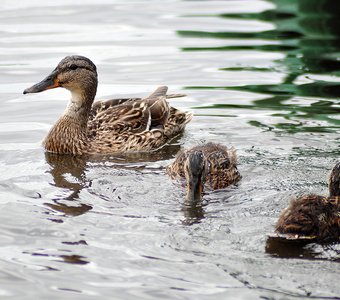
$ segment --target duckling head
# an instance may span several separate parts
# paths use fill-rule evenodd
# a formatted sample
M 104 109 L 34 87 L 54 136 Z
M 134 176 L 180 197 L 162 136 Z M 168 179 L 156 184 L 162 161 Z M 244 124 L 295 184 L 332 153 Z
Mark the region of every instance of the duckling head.
M 201 199 L 202 194 L 207 170 L 207 163 L 202 151 L 194 151 L 188 155 L 185 161 L 184 166 L 184 171 L 187 183 L 187 200 L 192 200 L 196 201 Z
M 340 162 L 338 162 L 333 168 L 330 175 L 329 184 L 329 189 L 330 197 L 333 197 L 340 196 Z
M 40 82 L 24 90 L 23 94 L 32 93 L 36 93 L 59 87 L 67 88 L 72 94 L 72 99 L 80 101 L 83 99 L 94 98 L 96 93 L 98 83 L 96 66 L 94 64 L 91 60 L 82 56 L 74 55 L 72 56 L 68 56 L 61 60 L 55 69 L 44 79 Z

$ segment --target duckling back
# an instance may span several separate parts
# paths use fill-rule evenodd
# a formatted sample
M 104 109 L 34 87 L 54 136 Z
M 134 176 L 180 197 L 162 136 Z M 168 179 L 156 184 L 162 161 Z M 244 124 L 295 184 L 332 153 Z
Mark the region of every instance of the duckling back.
M 340 161 L 332 169 L 329 179 L 329 196 L 325 197 L 317 195 L 307 195 L 293 199 L 289 205 L 281 214 L 276 225 L 276 233 L 282 234 L 290 237 L 295 235 L 298 237 L 314 237 L 321 241 L 339 240 L 340 236 L 340 194 L 339 190 L 340 172 Z
M 330 198 L 317 195 L 306 195 L 292 200 L 288 207 L 282 212 L 277 222 L 275 231 L 280 234 L 314 237 L 324 241 L 339 239 L 340 231 L 339 206 L 329 200 Z

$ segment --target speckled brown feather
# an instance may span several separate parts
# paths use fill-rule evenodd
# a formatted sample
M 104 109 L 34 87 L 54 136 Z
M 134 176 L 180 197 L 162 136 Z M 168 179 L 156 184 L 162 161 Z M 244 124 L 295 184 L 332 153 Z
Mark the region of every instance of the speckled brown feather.
M 184 130 L 185 125 L 191 120 L 192 114 L 181 112 L 169 106 L 165 94 L 168 87 L 161 87 L 145 99 L 133 100 L 128 100 L 118 104 L 110 100 L 114 105 L 109 107 L 104 101 L 99 107 L 95 107 L 96 113 L 92 113 L 93 117 L 89 119 L 88 128 L 88 135 L 90 138 L 90 151 L 97 153 L 125 152 L 142 151 L 150 151 L 160 147 Z M 115 135 L 109 134 L 114 132 Z
M 339 187 L 339 177 L 340 164 L 338 163 L 332 170 L 329 183 L 330 197 L 325 197 L 312 194 L 293 199 L 287 208 L 280 215 L 276 225 L 276 233 L 283 234 L 302 236 L 313 236 L 320 240 L 324 241 L 339 240 L 340 234 L 340 222 Z
M 87 137 L 86 132 L 82 130 L 77 119 L 72 118 L 68 116 L 62 116 L 57 122 L 51 129 L 47 137 L 43 140 L 43 145 L 47 151 L 54 153 L 63 153 L 61 154 L 71 153 L 81 155 L 86 153 L 88 148 L 88 141 Z M 59 140 L 62 136 L 62 142 Z
M 92 137 L 96 136 L 98 131 L 105 131 L 107 130 L 119 133 L 126 131 L 133 133 L 139 133 L 159 126 L 162 128 L 166 123 L 170 112 L 170 108 L 166 98 L 167 87 L 163 86 L 156 89 L 156 91 L 149 96 L 143 99 L 138 99 L 123 101 L 116 100 L 102 101 L 98 104 L 95 103 L 93 108 L 92 108 L 88 124 L 89 136 Z
M 221 189 L 237 183 L 242 178 L 237 168 L 237 159 L 236 150 L 233 148 L 228 148 L 222 145 L 214 143 L 208 143 L 203 145 L 197 146 L 187 150 L 183 150 L 179 152 L 174 161 L 167 169 L 168 174 L 173 178 L 181 177 L 185 181 L 185 175 L 184 166 L 186 159 L 190 153 L 197 151 L 201 151 L 207 163 L 207 169 L 205 177 L 205 187 L 212 189 Z
M 329 193 L 330 197 L 340 197 L 340 162 L 338 162 L 333 168 L 330 174 L 329 179 Z
M 118 152 L 152 151 L 162 146 L 184 130 L 185 126 L 192 118 L 192 113 L 183 112 L 171 107 L 167 101 L 167 86 L 158 87 L 151 95 L 143 99 L 115 99 L 93 103 L 97 87 L 97 74 L 95 65 L 86 57 L 78 56 L 68 56 L 63 59 L 52 73 L 42 81 L 25 90 L 24 93 L 35 93 L 51 88 L 64 87 L 72 92 L 72 98 L 64 114 L 52 128 L 43 143 L 47 151 L 55 153 L 68 153 L 77 155 L 88 154 L 106 154 Z M 177 95 L 169 95 L 169 97 L 182 97 L 182 93 Z
M 320 239 L 325 240 L 333 240 L 339 239 L 340 232 L 339 215 L 339 205 L 335 205 L 327 198 L 316 195 L 308 195 L 292 200 L 289 206 L 281 214 L 276 225 L 276 232 L 283 234 L 294 234 L 308 236 L 315 236 Z

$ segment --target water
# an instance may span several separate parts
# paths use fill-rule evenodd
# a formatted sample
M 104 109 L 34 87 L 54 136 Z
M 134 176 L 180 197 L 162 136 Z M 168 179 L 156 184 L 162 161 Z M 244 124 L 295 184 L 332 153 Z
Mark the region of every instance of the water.
M 0 279 L 0 296 L 15 299 L 92 299 L 98 296 L 102 299 L 302 299 L 336 299 L 340 297 L 339 276 L 340 245 L 298 244 L 279 244 L 268 241 L 279 213 L 293 196 L 306 192 L 327 193 L 327 174 L 339 156 L 339 51 L 339 6 L 330 1 L 228 1 L 72 1 L 8 1 L 0 4 L 0 85 L 1 89 L 0 130 L 0 200 L 1 204 Z M 125 156 L 113 156 L 88 160 L 45 154 L 40 142 L 67 104 L 69 93 L 60 89 L 23 96 L 22 91 L 43 78 L 54 68 L 60 59 L 69 54 L 80 54 L 91 58 L 97 64 L 99 75 L 98 98 L 145 95 L 159 85 L 167 84 L 172 92 L 186 92 L 188 97 L 170 100 L 173 106 L 193 112 L 195 116 L 183 135 L 157 153 Z M 237 147 L 243 180 L 238 187 L 205 194 L 203 207 L 184 206 L 183 189 L 167 177 L 164 170 L 181 146 L 190 147 L 206 141 L 213 141 Z

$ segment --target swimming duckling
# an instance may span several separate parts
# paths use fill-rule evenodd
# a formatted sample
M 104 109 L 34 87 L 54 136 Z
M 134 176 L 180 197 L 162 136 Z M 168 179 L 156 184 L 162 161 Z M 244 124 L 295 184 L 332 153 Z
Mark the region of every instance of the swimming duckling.
M 106 154 L 120 152 L 150 151 L 159 148 L 184 130 L 185 126 L 192 119 L 192 114 L 180 111 L 170 106 L 166 99 L 167 87 L 163 86 L 159 88 L 149 96 L 143 99 L 120 99 L 105 101 L 98 101 L 93 104 L 98 84 L 96 67 L 92 61 L 86 57 L 74 55 L 65 57 L 50 74 L 42 81 L 25 90 L 24 93 L 35 93 L 58 87 L 66 88 L 71 92 L 72 98 L 64 113 L 49 132 L 43 143 L 46 150 L 53 153 L 78 155 L 87 154 Z
M 233 148 L 228 148 L 220 144 L 210 143 L 194 147 L 190 149 L 180 151 L 176 157 L 175 160 L 167 169 L 168 174 L 173 178 L 178 177 L 184 179 L 187 189 L 187 200 L 200 200 L 204 187 L 206 187 L 214 190 L 217 189 L 221 189 L 237 183 L 242 178 L 237 168 L 237 161 L 236 150 Z
M 340 196 L 340 161 L 334 167 L 331 172 L 329 183 L 329 196 L 325 197 L 317 195 L 306 195 L 293 200 L 290 204 L 281 214 L 276 225 L 276 233 L 281 234 L 291 239 L 308 238 L 314 237 L 318 240 L 323 241 L 338 240 L 340 235 L 340 206 L 339 202 Z

